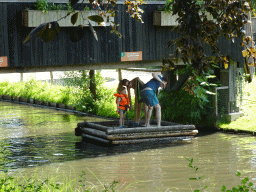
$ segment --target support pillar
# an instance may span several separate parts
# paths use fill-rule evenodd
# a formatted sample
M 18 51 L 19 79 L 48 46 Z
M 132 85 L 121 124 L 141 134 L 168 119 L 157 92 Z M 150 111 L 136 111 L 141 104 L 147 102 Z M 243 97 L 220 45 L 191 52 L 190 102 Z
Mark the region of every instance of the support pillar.
M 51 70 L 50 72 L 51 84 L 53 84 L 53 74 Z
M 23 82 L 23 73 L 20 73 L 20 82 Z

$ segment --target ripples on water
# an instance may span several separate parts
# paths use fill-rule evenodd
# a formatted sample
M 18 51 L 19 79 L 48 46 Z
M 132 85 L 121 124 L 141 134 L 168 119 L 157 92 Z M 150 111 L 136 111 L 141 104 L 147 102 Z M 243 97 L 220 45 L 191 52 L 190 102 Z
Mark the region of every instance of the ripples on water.
M 124 145 L 108 147 L 91 143 L 81 142 L 81 138 L 74 136 L 74 129 L 78 123 L 84 121 L 98 121 L 103 120 L 97 118 L 76 116 L 66 112 L 49 109 L 4 102 L 0 102 L 0 131 L 1 145 L 2 149 L 6 149 L 1 158 L 5 159 L 9 163 L 5 166 L 13 170 L 22 170 L 29 173 L 41 167 L 43 176 L 50 173 L 67 174 L 72 178 L 78 175 L 83 171 L 87 172 L 86 178 L 93 183 L 98 183 L 98 179 L 103 183 L 109 183 L 115 180 L 120 180 L 119 190 L 123 190 L 129 184 L 134 183 L 124 191 L 158 191 L 158 188 L 164 191 L 191 191 L 190 187 L 194 189 L 198 188 L 198 184 L 194 181 L 189 181 L 189 177 L 195 177 L 194 172 L 187 166 L 188 162 L 185 158 L 194 158 L 195 165 L 199 167 L 199 176 L 205 175 L 201 185 L 209 185 L 208 191 L 220 191 L 222 184 L 231 187 L 238 185 L 239 179 L 234 175 L 239 170 L 244 176 L 248 176 L 256 184 L 256 141 L 255 137 L 244 135 L 237 135 L 218 133 L 203 133 L 198 135 L 192 142 L 188 141 L 184 142 L 171 144 L 166 142 L 158 143 L 148 143 Z M 97 175 L 97 179 L 93 175 Z

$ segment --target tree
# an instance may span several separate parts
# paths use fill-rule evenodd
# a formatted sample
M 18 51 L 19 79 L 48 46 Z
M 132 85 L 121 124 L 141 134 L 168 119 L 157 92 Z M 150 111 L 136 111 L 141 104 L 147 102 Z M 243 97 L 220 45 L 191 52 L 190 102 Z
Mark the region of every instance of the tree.
M 185 77 L 189 77 L 185 90 L 194 95 L 202 98 L 205 94 L 210 93 L 206 88 L 211 85 L 207 81 L 208 77 L 213 77 L 212 69 L 218 66 L 219 63 L 223 63 L 228 64 L 229 60 L 231 59 L 229 55 L 222 55 L 217 45 L 217 42 L 220 37 L 224 37 L 234 42 L 237 37 L 243 37 L 243 44 L 240 45 L 246 47 L 243 53 L 245 60 L 245 69 L 247 69 L 249 64 L 249 58 L 254 56 L 255 50 L 251 43 L 252 37 L 246 35 L 243 29 L 244 24 L 252 22 L 247 18 L 252 10 L 250 3 L 250 0 L 204 0 L 202 4 L 198 4 L 196 0 L 174 0 L 168 5 L 172 7 L 173 15 L 177 14 L 178 18 L 177 20 L 179 24 L 174 30 L 181 34 L 179 38 L 171 42 L 168 42 L 168 46 L 171 47 L 177 46 L 174 57 L 181 59 L 188 66 L 180 72 L 188 74 Z M 209 45 L 212 51 L 212 55 L 208 56 L 205 54 L 204 45 Z M 247 81 L 251 81 L 249 77 Z

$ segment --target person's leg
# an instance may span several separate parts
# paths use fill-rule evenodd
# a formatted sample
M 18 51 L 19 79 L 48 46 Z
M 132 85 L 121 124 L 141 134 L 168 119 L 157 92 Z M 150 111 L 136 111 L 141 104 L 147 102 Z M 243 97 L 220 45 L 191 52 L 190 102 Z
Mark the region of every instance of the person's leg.
M 150 121 L 152 113 L 153 107 L 152 106 L 148 106 L 147 115 L 145 121 L 146 121 L 146 125 L 144 126 L 149 127 L 150 125 Z
M 123 110 L 119 110 L 120 116 L 119 123 L 120 127 L 121 127 L 123 123 L 124 113 L 123 115 Z
M 141 115 L 141 111 L 142 103 L 140 103 L 142 102 L 138 103 L 138 107 L 137 111 L 138 109 L 137 114 L 137 119 L 136 117 L 137 121 L 135 122 L 139 124 Z
M 145 103 L 144 106 L 145 118 L 146 119 L 148 112 L 148 107 Z
M 157 127 L 159 127 L 161 126 L 161 108 L 160 104 L 155 105 L 154 107 L 156 111 Z
M 124 127 L 125 117 L 125 113 L 123 113 L 123 116 L 122 127 Z

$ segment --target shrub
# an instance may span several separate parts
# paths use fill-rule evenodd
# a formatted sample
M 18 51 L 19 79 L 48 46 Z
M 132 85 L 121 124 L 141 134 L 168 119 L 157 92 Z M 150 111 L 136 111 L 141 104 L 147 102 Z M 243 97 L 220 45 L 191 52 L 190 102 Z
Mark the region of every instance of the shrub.
M 162 119 L 168 121 L 169 121 L 186 124 L 186 123 L 190 123 L 197 124 L 207 123 L 208 122 L 203 122 L 205 118 L 204 117 L 208 115 L 212 109 L 212 108 L 208 106 L 209 102 L 205 101 L 187 93 L 184 89 L 182 89 L 177 92 L 178 91 L 173 91 L 171 92 L 164 90 L 161 91 L 158 96 L 159 100 L 162 110 Z M 208 99 L 211 99 L 210 95 Z

